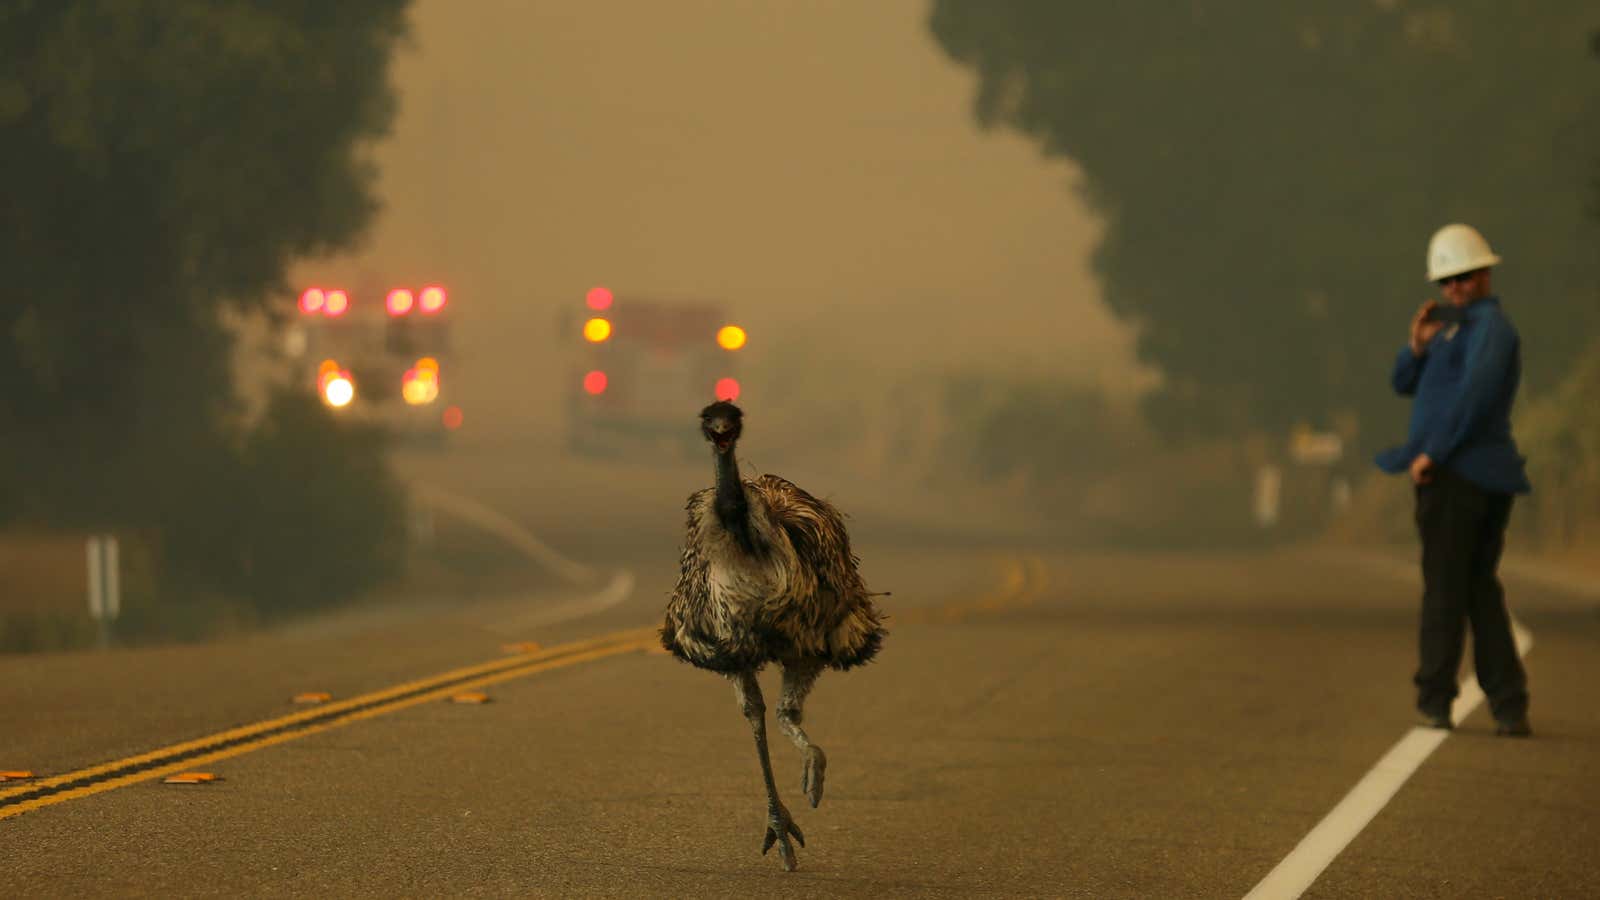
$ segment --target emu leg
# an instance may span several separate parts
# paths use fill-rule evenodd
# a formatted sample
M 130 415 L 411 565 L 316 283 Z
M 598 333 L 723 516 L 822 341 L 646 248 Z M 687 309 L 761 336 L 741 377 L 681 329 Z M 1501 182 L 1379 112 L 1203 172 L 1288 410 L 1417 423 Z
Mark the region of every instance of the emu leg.
M 805 844 L 803 834 L 779 799 L 773 777 L 766 737 L 765 708 L 761 690 L 754 672 L 744 672 L 733 676 L 736 695 L 742 711 L 750 725 L 756 745 L 768 799 L 768 822 L 763 842 L 762 853 L 766 854 L 776 842 L 786 871 L 793 871 L 796 867 L 795 854 L 790 842 L 791 834 L 803 848 Z
M 826 764 L 826 757 L 821 748 L 812 744 L 802 727 L 804 702 L 822 668 L 820 664 L 809 662 L 796 662 L 784 665 L 781 697 L 778 704 L 777 719 L 780 728 L 793 742 L 801 752 L 804 762 L 802 789 L 814 809 L 819 805 L 822 794 Z

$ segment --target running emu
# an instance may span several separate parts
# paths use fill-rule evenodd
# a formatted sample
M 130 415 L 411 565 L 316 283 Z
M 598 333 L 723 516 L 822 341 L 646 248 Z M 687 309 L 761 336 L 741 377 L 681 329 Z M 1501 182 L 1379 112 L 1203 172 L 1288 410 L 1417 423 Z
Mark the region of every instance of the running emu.
M 742 411 L 730 402 L 716 402 L 701 411 L 701 431 L 714 449 L 716 486 L 690 495 L 680 577 L 668 605 L 661 634 L 662 645 L 681 660 L 727 676 L 753 733 L 767 793 L 768 819 L 762 853 L 778 843 L 784 868 L 792 872 L 796 865 L 791 835 L 804 847 L 804 836 L 778 797 L 768 752 L 764 702 L 756 675 L 768 662 L 777 661 L 784 671 L 776 722 L 803 755 L 802 790 L 815 808 L 822 796 L 826 757 L 801 729 L 803 701 L 824 666 L 844 670 L 872 659 L 887 632 L 861 579 L 839 511 L 786 480 L 769 474 L 748 482 L 740 479 L 734 451 L 742 426 Z

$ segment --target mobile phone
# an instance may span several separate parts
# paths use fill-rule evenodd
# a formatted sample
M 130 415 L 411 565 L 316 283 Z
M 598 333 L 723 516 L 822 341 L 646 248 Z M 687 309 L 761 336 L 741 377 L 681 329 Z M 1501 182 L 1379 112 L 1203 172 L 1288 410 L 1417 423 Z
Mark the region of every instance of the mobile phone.
M 1427 321 L 1451 324 L 1464 322 L 1466 309 L 1452 304 L 1439 304 L 1432 308 L 1427 317 Z

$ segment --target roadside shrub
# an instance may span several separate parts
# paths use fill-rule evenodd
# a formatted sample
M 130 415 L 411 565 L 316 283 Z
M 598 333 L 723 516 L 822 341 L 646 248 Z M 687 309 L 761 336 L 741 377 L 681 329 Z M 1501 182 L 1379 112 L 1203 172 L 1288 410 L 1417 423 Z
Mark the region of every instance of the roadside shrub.
M 167 531 L 167 583 L 193 590 L 215 590 L 244 599 L 263 619 L 334 605 L 382 582 L 396 572 L 403 557 L 403 505 L 401 491 L 386 466 L 383 434 L 371 427 L 339 421 L 312 396 L 282 388 L 271 396 L 263 416 L 204 478 L 190 481 L 188 501 L 174 506 Z
M 1529 406 L 1519 419 L 1517 432 L 1523 453 L 1528 457 L 1529 476 L 1535 491 L 1522 501 L 1521 523 L 1525 537 L 1544 549 L 1569 549 L 1600 540 L 1600 404 L 1594 399 L 1600 395 L 1600 340 L 1596 340 L 1557 389 Z

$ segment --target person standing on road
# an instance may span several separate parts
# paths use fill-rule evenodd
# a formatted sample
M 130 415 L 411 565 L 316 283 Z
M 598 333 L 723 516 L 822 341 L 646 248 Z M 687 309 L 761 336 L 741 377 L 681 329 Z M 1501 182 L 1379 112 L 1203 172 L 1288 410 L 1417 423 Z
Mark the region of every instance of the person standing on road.
M 1478 231 L 1464 224 L 1450 224 L 1433 234 L 1428 250 L 1428 278 L 1439 286 L 1444 302 L 1425 301 L 1411 320 L 1409 339 L 1395 361 L 1391 380 L 1396 393 L 1413 398 L 1406 444 L 1380 452 L 1375 461 L 1386 473 L 1408 473 L 1415 486 L 1415 518 L 1421 541 L 1424 588 L 1420 621 L 1420 664 L 1415 676 L 1417 707 L 1426 725 L 1451 729 L 1451 704 L 1455 697 L 1466 622 L 1472 625 L 1475 671 L 1501 735 L 1529 736 L 1527 687 L 1497 572 L 1513 497 L 1531 490 L 1511 431 L 1510 414 L 1520 378 L 1520 338 L 1491 289 L 1491 268 L 1501 261 Z

